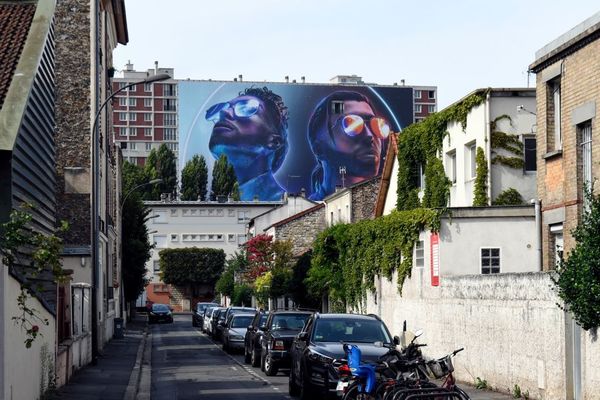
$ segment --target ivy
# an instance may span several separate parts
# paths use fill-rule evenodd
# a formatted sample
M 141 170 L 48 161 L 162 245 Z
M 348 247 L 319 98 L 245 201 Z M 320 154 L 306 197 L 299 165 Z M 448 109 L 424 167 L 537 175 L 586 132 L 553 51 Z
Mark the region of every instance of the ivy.
M 516 189 L 512 188 L 508 188 L 498 195 L 496 199 L 494 200 L 493 205 L 521 205 L 525 203 L 520 193 Z
M 600 234 L 600 197 L 593 195 L 591 188 L 587 187 L 585 191 L 585 197 L 589 206 L 584 208 L 582 217 L 577 227 L 573 232 L 573 236 L 576 242 L 575 246 L 566 259 L 560 261 L 556 273 L 551 276 L 558 294 L 564 304 L 558 306 L 566 311 L 571 312 L 579 325 L 586 330 L 600 327 Z
M 32 228 L 33 217 L 29 211 L 34 207 L 29 204 L 23 204 L 21 210 L 12 210 L 8 222 L 1 224 L 0 253 L 2 257 L 2 262 L 12 271 L 18 274 L 20 278 L 20 293 L 17 298 L 17 306 L 20 314 L 11 318 L 25 333 L 25 346 L 29 349 L 39 334 L 39 323 L 48 325 L 49 321 L 41 316 L 40 311 L 29 305 L 29 299 L 38 295 L 43 289 L 41 284 L 33 285 L 34 281 L 41 275 L 50 272 L 54 282 L 58 283 L 66 281 L 68 277 L 62 267 L 60 254 L 62 247 L 62 240 L 54 234 L 50 235 L 39 232 Z M 59 232 L 65 232 L 68 228 L 68 224 L 63 221 L 58 229 Z
M 476 174 L 474 186 L 474 193 L 473 206 L 487 206 L 488 204 L 487 186 L 488 174 L 488 167 L 484 152 L 481 147 L 477 147 L 476 156 Z
M 497 130 L 498 122 L 507 118 L 512 125 L 512 120 L 510 116 L 506 115 L 502 115 L 491 121 L 491 144 L 492 150 L 501 149 L 513 154 L 512 156 L 508 156 L 496 154 L 491 159 L 492 164 L 499 164 L 516 169 L 524 169 L 524 158 L 523 144 L 517 135 L 510 134 Z
M 305 281 L 310 294 L 318 299 L 326 292 L 334 302 L 342 302 L 346 305 L 356 308 L 362 308 L 368 291 L 375 293 L 374 278 L 380 274 L 391 280 L 395 270 L 397 274 L 397 285 L 400 295 L 405 280 L 411 274 L 413 248 L 419 237 L 419 232 L 424 229 L 439 231 L 441 211 L 422 208 L 412 210 L 394 211 L 388 215 L 372 220 L 367 220 L 352 224 L 340 224 L 332 226 L 320 234 L 314 244 L 312 263 Z

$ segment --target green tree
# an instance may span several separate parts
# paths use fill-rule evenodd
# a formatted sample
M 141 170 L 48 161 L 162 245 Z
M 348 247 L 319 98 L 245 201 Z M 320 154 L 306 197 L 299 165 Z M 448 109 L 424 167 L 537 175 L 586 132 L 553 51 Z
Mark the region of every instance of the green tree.
M 221 295 L 231 297 L 233 293 L 234 287 L 234 272 L 228 268 L 220 277 L 216 283 L 215 287 L 215 291 L 221 294 Z
M 152 186 L 148 200 L 160 200 L 160 195 L 164 193 L 176 194 L 177 190 L 177 179 L 176 158 L 173 152 L 163 143 L 158 150 L 152 149 L 146 161 L 145 168 L 145 172 L 150 179 L 161 179 L 163 181 Z
M 481 147 L 477 147 L 476 158 L 476 176 L 474 186 L 474 193 L 473 206 L 487 206 L 488 204 L 487 186 L 488 172 L 488 167 L 484 152 Z
M 236 175 L 232 165 L 228 163 L 227 157 L 225 155 L 221 155 L 214 165 L 212 173 L 211 196 L 211 200 L 216 200 L 217 196 L 229 196 L 233 194 L 235 185 L 237 181 Z
M 203 201 L 206 200 L 208 179 L 208 171 L 205 158 L 201 155 L 194 155 L 192 159 L 188 161 L 182 171 L 181 178 L 181 200 L 195 200 L 199 199 Z
M 125 161 L 122 167 L 122 185 L 123 195 L 126 195 L 129 191 L 135 187 L 148 182 L 152 179 L 145 168 L 129 162 Z M 136 189 L 136 193 L 143 199 L 148 199 L 152 188 L 150 184 Z
M 289 286 L 290 286 L 290 291 L 289 293 L 294 302 L 301 307 L 317 309 L 320 305 L 320 299 L 314 297 L 309 294 L 305 281 L 309 270 L 311 266 L 312 251 L 308 251 L 299 257 L 293 268 Z
M 251 299 L 253 291 L 251 287 L 245 284 L 235 285 L 234 292 L 232 298 L 232 304 L 235 306 L 251 306 Z
M 166 283 L 190 289 L 193 293 L 198 285 L 215 285 L 219 278 L 223 272 L 225 264 L 225 254 L 222 249 L 204 248 L 194 248 L 166 249 L 159 252 L 160 258 L 161 279 Z
M 555 274 L 552 278 L 559 296 L 564 303 L 564 309 L 573 314 L 574 318 L 581 327 L 586 330 L 600 327 L 600 200 L 600 196 L 594 196 L 591 188 L 586 188 L 585 198 L 588 206 L 584 208 L 582 218 L 573 234 L 576 244 L 565 259 L 560 261 Z

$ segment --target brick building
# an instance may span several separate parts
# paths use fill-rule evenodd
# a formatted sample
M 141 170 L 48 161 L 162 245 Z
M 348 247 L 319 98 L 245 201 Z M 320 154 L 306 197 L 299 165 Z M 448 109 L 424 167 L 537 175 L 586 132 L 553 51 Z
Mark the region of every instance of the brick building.
M 542 204 L 543 220 L 543 265 L 545 270 L 553 269 L 563 250 L 567 252 L 575 246 L 571 233 L 578 224 L 584 204 L 583 187 L 600 175 L 600 148 L 592 143 L 598 142 L 600 126 L 596 117 L 600 103 L 600 15 L 599 12 L 536 52 L 536 59 L 530 66 L 530 70 L 537 74 L 537 144 L 538 194 Z

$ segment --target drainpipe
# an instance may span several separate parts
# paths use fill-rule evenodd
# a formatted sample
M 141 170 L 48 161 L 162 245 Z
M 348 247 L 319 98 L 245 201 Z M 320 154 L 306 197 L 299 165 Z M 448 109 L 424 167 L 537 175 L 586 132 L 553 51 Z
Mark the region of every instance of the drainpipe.
M 491 204 L 492 198 L 491 176 L 492 172 L 491 153 L 491 104 L 490 106 L 491 98 L 491 92 L 486 95 L 485 108 L 484 112 L 485 114 L 485 126 L 486 132 L 485 145 L 486 149 L 485 150 L 488 167 L 487 187 L 488 203 Z
M 535 212 L 536 239 L 537 250 L 536 253 L 536 263 L 539 271 L 543 271 L 542 258 L 542 225 L 541 202 L 539 199 L 532 199 L 530 203 L 534 204 Z

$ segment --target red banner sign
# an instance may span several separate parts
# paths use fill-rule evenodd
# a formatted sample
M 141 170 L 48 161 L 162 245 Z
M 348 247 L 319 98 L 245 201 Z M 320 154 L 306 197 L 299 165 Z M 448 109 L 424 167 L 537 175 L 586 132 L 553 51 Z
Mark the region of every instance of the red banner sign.
M 432 233 L 430 239 L 430 249 L 431 255 L 430 259 L 431 269 L 431 286 L 439 286 L 439 235 Z

